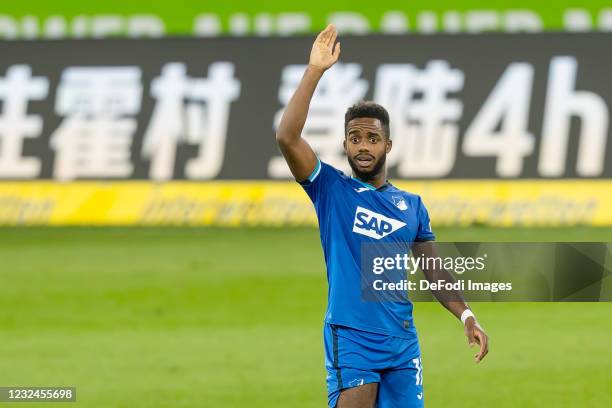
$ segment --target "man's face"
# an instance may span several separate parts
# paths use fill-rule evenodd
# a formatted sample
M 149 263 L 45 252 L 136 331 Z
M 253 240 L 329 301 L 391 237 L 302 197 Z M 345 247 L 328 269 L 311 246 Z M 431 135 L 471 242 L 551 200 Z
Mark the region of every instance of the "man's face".
M 379 119 L 366 117 L 364 118 L 355 118 L 348 122 L 346 132 L 345 139 L 343 144 L 350 166 L 357 177 L 363 180 L 371 180 L 384 169 L 385 162 L 387 153 L 391 150 L 392 143 L 385 134 Z

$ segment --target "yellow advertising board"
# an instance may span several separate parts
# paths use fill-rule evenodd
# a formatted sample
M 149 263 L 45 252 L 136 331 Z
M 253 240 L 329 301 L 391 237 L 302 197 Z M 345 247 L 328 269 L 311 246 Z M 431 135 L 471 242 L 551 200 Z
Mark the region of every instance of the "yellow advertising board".
M 0 182 L 0 225 L 152 225 L 253 226 L 316 225 L 315 211 L 307 196 L 296 182 L 252 181 L 174 182 L 160 183 L 138 181 L 104 182 L 76 182 L 32 181 L 32 182 Z M 429 210 L 433 226 L 469 225 L 476 224 L 500 226 L 612 225 L 612 180 L 520 180 L 510 181 L 488 180 L 453 180 L 451 181 L 411 182 L 401 181 L 394 184 L 399 188 L 421 195 Z

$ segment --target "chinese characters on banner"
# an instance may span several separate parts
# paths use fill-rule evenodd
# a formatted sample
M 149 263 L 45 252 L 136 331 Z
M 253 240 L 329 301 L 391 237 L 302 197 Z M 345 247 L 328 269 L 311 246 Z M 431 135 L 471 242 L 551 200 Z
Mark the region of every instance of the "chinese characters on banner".
M 404 178 L 441 178 L 447 176 L 454 167 L 459 147 L 467 157 L 496 157 L 496 177 L 519 177 L 523 169 L 523 160 L 535 151 L 535 135 L 527 130 L 532 94 L 534 67 L 526 63 L 514 63 L 509 65 L 465 132 L 462 145 L 459 144 L 460 129 L 458 123 L 463 113 L 463 102 L 456 96 L 464 87 L 465 73 L 443 60 L 431 60 L 421 69 L 411 64 L 380 64 L 376 70 L 373 94 L 373 100 L 386 108 L 390 114 L 393 148 L 387 159 L 388 168 L 395 169 L 397 176 Z M 608 106 L 602 97 L 594 93 L 575 89 L 577 62 L 574 57 L 555 57 L 551 59 L 538 170 L 541 176 L 561 177 L 566 170 L 571 118 L 575 117 L 581 120 L 576 168 L 577 175 L 585 177 L 599 177 L 604 170 L 609 124 Z M 358 64 L 337 64 L 326 73 L 313 97 L 303 134 L 320 159 L 344 171 L 349 171 L 340 141 L 344 135 L 344 113 L 347 107 L 363 98 L 367 91 L 368 81 L 360 77 L 363 68 Z M 285 106 L 298 85 L 306 65 L 295 65 L 284 68 L 279 94 L 279 101 Z M 277 155 L 269 162 L 269 175 L 274 178 L 287 178 L 291 175 L 282 157 Z M 279 122 L 283 110 L 275 115 L 275 129 Z
M 65 118 L 51 136 L 50 143 L 55 152 L 54 177 L 60 180 L 70 180 L 81 177 L 118 178 L 128 177 L 134 169 L 130 159 L 131 145 L 137 122 L 135 117 L 140 111 L 142 90 L 140 69 L 136 67 L 114 67 L 104 68 L 70 67 L 63 72 L 61 81 L 58 87 L 55 108 L 56 113 Z
M 39 158 L 31 157 L 23 157 L 22 148 L 24 139 L 39 137 L 42 130 L 43 119 L 38 115 L 28 115 L 27 110 L 28 100 L 43 100 L 48 95 L 49 81 L 43 77 L 33 77 L 29 66 L 23 65 L 14 65 L 8 69 L 5 76 L 0 78 L 0 99 L 2 103 L 2 110 L 0 116 L 0 177 L 7 178 L 36 178 L 40 170 L 41 163 Z
M 173 63 L 165 66 L 160 77 L 153 80 L 151 93 L 157 102 L 145 134 L 142 155 L 151 161 L 149 176 L 155 180 L 166 180 L 172 178 L 175 160 L 176 145 L 180 143 L 190 143 L 198 146 L 198 156 L 187 162 L 185 172 L 188 179 L 210 179 L 215 177 L 221 168 L 224 155 L 230 104 L 238 98 L 240 93 L 240 82 L 233 77 L 235 67 L 230 63 L 215 63 L 210 66 L 208 78 L 190 78 L 186 76 L 186 65 L 178 63 Z
M 108 43 L 106 54 L 92 55 L 87 42 L 69 45 L 96 59 L 90 62 L 64 64 L 64 56 L 76 53 L 64 43 L 43 44 L 57 52 L 57 59 L 50 59 L 33 52 L 18 55 L 33 55 L 29 64 L 11 54 L 21 47 L 37 47 L 30 43 L 0 44 L 10 62 L 0 70 L 0 180 L 52 179 L 63 181 L 90 179 L 210 180 L 217 179 L 291 179 L 291 174 L 275 145 L 273 133 L 307 66 L 293 64 L 297 57 L 285 57 L 311 40 L 287 39 L 272 50 L 270 43 L 253 39 L 232 40 L 228 49 L 195 40 Z M 349 173 L 343 149 L 345 109 L 362 99 L 372 99 L 390 111 L 393 148 L 387 159 L 390 178 L 611 178 L 610 157 L 611 152 L 609 119 L 612 89 L 607 82 L 612 62 L 592 49 L 608 45 L 609 37 L 582 36 L 571 37 L 539 36 L 493 39 L 476 36 L 440 39 L 391 37 L 353 38 L 355 57 L 338 63 L 325 73 L 313 97 L 303 134 L 321 160 Z M 480 40 L 486 65 L 469 53 Z M 141 46 L 151 61 L 128 55 Z M 403 50 L 391 56 L 387 50 Z M 250 55 L 267 55 L 258 60 Z
M 64 70 L 57 88 L 54 110 L 57 115 L 64 118 L 50 136 L 50 146 L 55 153 L 53 176 L 59 180 L 71 180 L 81 178 L 121 179 L 130 177 L 133 171 L 132 158 L 133 139 L 138 123 L 143 91 L 141 68 L 134 66 L 116 67 L 69 67 Z M 175 149 L 179 143 L 188 143 L 198 147 L 198 155 L 186 163 L 185 175 L 192 179 L 211 179 L 218 175 L 223 160 L 231 102 L 240 96 L 240 81 L 233 77 L 234 67 L 231 63 L 219 62 L 211 65 L 207 77 L 191 78 L 187 76 L 185 64 L 171 63 L 163 67 L 161 75 L 152 81 L 151 94 L 157 102 L 145 132 L 141 155 L 150 161 L 150 178 L 154 180 L 166 180 L 173 178 Z M 48 95 L 49 81 L 43 77 L 32 77 L 30 66 L 16 65 L 9 68 L 4 78 L 0 78 L 0 98 L 2 102 L 2 112 L 0 116 L 0 178 L 37 178 L 41 167 L 40 158 L 22 156 L 23 139 L 41 137 L 42 117 L 27 114 L 28 101 L 44 99 Z

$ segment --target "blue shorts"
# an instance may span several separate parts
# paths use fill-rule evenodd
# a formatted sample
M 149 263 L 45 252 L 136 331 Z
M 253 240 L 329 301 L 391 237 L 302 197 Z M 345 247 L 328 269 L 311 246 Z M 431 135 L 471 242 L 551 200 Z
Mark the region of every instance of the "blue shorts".
M 412 408 L 423 407 L 424 402 L 422 369 L 419 346 L 417 338 L 409 339 L 358 330 L 344 326 L 340 326 L 326 323 L 324 328 L 325 360 L 327 372 L 328 406 L 332 408 L 336 406 L 341 390 L 358 386 L 369 383 L 379 383 L 376 408 Z

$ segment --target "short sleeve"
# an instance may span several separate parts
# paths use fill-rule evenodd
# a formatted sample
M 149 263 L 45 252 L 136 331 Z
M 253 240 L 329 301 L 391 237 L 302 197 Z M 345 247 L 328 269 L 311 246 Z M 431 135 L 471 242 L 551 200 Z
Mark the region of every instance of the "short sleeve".
M 419 198 L 418 213 L 419 225 L 416 238 L 416 242 L 435 241 L 435 236 L 431 228 L 430 218 L 427 210 L 425 206 L 420 197 Z
M 333 167 L 321 161 L 317 158 L 317 163 L 314 170 L 306 180 L 299 182 L 314 204 L 316 205 L 321 198 L 328 192 L 332 183 L 341 177 L 341 172 Z

